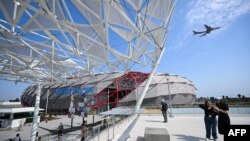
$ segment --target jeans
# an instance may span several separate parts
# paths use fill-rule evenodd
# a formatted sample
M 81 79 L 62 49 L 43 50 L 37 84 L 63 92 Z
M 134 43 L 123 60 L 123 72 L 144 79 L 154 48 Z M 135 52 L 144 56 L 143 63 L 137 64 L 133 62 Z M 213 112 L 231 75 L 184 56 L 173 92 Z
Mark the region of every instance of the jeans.
M 217 135 L 216 126 L 217 128 L 217 119 L 214 115 L 214 117 L 212 116 L 208 117 L 210 116 L 206 116 L 204 117 L 206 132 L 206 138 L 210 139 L 211 133 L 211 129 L 212 131 L 212 133 L 213 139 L 217 139 L 218 138 Z

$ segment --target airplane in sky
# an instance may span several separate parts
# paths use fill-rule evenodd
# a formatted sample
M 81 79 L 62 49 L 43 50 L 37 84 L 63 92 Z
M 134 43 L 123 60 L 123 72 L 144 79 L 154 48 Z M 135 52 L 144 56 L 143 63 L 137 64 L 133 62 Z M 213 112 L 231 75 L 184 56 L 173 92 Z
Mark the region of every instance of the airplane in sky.
M 211 31 L 222 28 L 220 27 L 212 27 L 205 24 L 204 27 L 205 25 L 206 30 L 204 31 L 193 31 L 194 34 L 192 35 L 201 34 L 203 35 L 200 35 L 200 37 L 205 36 L 205 35 L 210 33 Z

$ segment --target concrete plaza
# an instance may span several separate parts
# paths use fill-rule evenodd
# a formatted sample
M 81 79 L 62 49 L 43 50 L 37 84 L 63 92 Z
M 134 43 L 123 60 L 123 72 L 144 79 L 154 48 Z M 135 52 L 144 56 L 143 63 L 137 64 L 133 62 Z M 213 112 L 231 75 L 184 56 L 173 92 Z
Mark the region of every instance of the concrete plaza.
M 57 138 L 57 132 L 59 124 L 62 123 L 64 127 L 65 131 L 66 130 L 71 128 L 71 119 L 66 115 L 61 115 L 56 117 L 58 119 L 48 121 L 47 123 L 44 121 L 40 123 L 39 124 L 38 130 L 39 136 L 44 136 L 44 135 L 48 137 L 44 137 L 43 140 L 56 140 Z M 20 130 L 17 128 L 8 130 L 4 130 L 0 131 L 0 141 L 9 141 L 10 138 L 14 138 L 17 133 L 19 133 L 21 137 L 22 141 L 29 141 L 30 139 L 31 131 L 31 127 L 32 123 L 28 124 L 27 124 L 20 129 L 22 130 Z M 63 139 L 66 140 L 70 136 L 74 137 L 80 135 L 81 131 L 79 129 L 71 132 L 66 132 L 68 133 L 63 134 Z M 76 115 L 75 117 L 74 115 L 73 126 L 74 129 L 81 126 L 82 122 L 82 117 Z M 86 121 L 87 119 L 87 123 L 92 123 L 93 121 L 93 116 L 89 114 L 88 118 L 85 118 Z M 96 122 L 101 120 L 102 118 L 97 115 L 95 115 L 94 120 Z M 52 132 L 55 131 L 56 133 Z
M 144 141 L 144 132 L 146 127 L 162 128 L 166 128 L 170 134 L 171 141 L 205 141 L 205 128 L 203 119 L 204 115 L 202 114 L 175 114 L 173 118 L 168 118 L 168 123 L 163 123 L 163 119 L 162 115 L 158 114 L 142 114 L 134 124 L 128 136 L 127 141 Z M 131 117 L 129 120 L 125 120 L 108 129 L 103 130 L 99 136 L 97 136 L 93 139 L 90 138 L 90 136 L 87 138 L 96 141 L 98 140 L 102 141 L 109 140 L 118 140 L 118 135 L 124 134 L 123 132 L 133 120 Z M 39 137 L 46 134 L 50 134 L 50 130 L 56 130 L 60 122 L 64 123 L 64 128 L 70 128 L 70 119 L 65 116 L 59 116 L 58 115 L 59 119 L 47 122 L 49 123 L 41 122 L 39 125 Z M 16 135 L 16 133 L 20 133 L 22 140 L 30 140 L 31 126 L 23 126 L 20 132 L 16 130 L 18 129 L 14 129 L 5 131 L 0 131 L 0 141 L 8 140 Z M 244 124 L 250 125 L 250 114 L 231 114 L 230 116 L 231 120 L 231 124 Z M 80 134 L 80 130 L 77 130 L 63 134 L 63 140 L 77 140 L 69 137 L 75 137 Z M 82 121 L 82 117 L 75 116 L 74 123 L 73 125 L 76 127 L 81 125 Z M 56 134 L 50 136 L 50 140 L 56 140 Z M 88 123 L 92 123 L 92 116 L 88 116 Z M 218 134 L 218 140 L 223 141 L 223 136 Z M 101 120 L 101 117 L 95 116 L 95 120 Z
M 129 137 L 127 141 L 143 141 L 144 139 L 144 133 L 145 127 L 165 128 L 169 131 L 171 141 L 205 141 L 205 134 L 204 115 L 202 114 L 190 114 L 180 115 L 176 114 L 173 118 L 168 118 L 168 122 L 167 123 L 163 123 L 163 117 L 160 115 L 149 115 L 141 116 L 130 133 L 130 139 Z M 246 124 L 250 125 L 250 114 L 246 114 L 248 115 L 230 115 L 231 119 L 231 124 Z M 218 135 L 218 139 L 219 141 L 223 141 L 223 136 L 219 134 Z

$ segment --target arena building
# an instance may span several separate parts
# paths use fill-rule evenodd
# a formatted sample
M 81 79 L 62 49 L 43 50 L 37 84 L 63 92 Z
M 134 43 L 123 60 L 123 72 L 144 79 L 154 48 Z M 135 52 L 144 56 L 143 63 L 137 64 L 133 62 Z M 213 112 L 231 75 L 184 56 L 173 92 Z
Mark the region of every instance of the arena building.
M 108 109 L 108 105 L 111 108 L 119 106 L 134 106 L 138 98 L 142 92 L 144 88 L 146 82 L 149 76 L 149 73 L 135 72 L 116 72 L 112 73 L 98 74 L 94 76 L 86 76 L 82 78 L 68 78 L 65 82 L 49 84 L 43 85 L 41 95 L 40 108 L 46 109 L 50 112 L 61 112 L 65 113 L 69 110 L 71 99 L 71 95 L 73 95 L 74 102 L 74 106 L 78 112 L 81 104 L 84 104 L 84 107 L 94 107 L 98 111 L 104 111 Z M 162 74 L 159 73 L 154 75 L 153 79 L 150 84 L 147 93 L 142 102 L 142 106 L 155 106 L 159 104 L 161 99 L 164 98 L 168 101 L 171 97 L 171 100 L 172 105 L 190 105 L 194 103 L 196 96 L 196 90 L 197 90 L 192 82 L 184 77 L 176 75 Z M 35 106 L 35 97 L 37 90 L 37 85 L 32 85 L 25 89 L 21 97 L 21 101 L 24 106 Z

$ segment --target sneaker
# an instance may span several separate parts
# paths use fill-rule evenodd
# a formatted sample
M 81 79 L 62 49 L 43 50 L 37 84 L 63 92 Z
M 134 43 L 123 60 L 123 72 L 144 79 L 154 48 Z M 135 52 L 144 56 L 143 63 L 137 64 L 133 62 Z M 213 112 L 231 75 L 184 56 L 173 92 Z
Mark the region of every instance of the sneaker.
M 218 141 L 218 139 L 214 139 L 214 141 Z
M 205 141 L 209 141 L 211 139 L 207 138 L 206 137 Z

